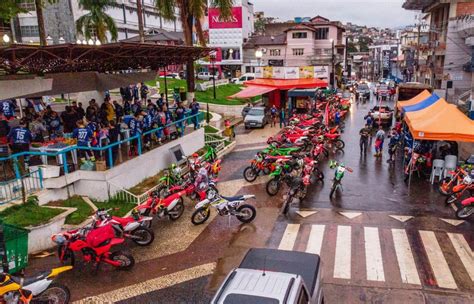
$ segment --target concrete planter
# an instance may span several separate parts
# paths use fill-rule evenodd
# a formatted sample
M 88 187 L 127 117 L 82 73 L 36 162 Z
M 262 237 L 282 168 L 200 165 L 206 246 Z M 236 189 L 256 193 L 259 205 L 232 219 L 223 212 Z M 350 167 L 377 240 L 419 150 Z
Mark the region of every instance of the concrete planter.
M 64 212 L 51 219 L 49 222 L 39 226 L 31 227 L 25 227 L 29 230 L 28 243 L 28 253 L 31 254 L 52 248 L 56 245 L 52 242 L 51 237 L 53 234 L 61 232 L 67 216 L 77 210 L 76 208 L 54 207 L 48 207 L 53 208 L 64 210 Z

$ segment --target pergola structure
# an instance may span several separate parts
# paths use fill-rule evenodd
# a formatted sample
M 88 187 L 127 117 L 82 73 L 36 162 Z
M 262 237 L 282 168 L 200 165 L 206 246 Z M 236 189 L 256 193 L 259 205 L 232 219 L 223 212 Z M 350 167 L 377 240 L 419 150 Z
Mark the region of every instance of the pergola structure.
M 190 60 L 194 60 L 207 56 L 212 49 L 197 47 L 160 45 L 147 43 L 120 42 L 100 45 L 66 44 L 43 46 L 16 44 L 0 48 L 0 73 L 5 75 L 24 74 L 42 75 L 54 73 L 81 72 L 95 71 L 101 73 L 146 69 L 155 70 L 172 64 L 184 64 Z

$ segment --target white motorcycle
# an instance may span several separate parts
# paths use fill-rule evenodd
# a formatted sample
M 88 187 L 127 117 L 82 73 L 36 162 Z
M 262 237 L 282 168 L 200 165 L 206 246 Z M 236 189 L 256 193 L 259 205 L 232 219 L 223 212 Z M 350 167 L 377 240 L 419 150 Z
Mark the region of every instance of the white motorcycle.
M 220 216 L 235 216 L 240 221 L 244 223 L 250 223 L 256 216 L 256 210 L 254 206 L 244 203 L 247 199 L 255 198 L 255 195 L 245 195 L 230 197 L 222 196 L 216 193 L 213 197 L 209 197 L 198 203 L 195 207 L 196 210 L 193 212 L 191 220 L 194 225 L 200 225 L 207 221 L 210 216 L 210 208 L 211 206 L 215 208 Z

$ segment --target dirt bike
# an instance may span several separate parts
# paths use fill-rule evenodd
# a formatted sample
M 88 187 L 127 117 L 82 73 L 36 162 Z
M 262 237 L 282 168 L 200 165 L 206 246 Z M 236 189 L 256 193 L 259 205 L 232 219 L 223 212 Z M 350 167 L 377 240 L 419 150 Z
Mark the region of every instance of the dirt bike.
M 332 183 L 330 194 L 329 196 L 331 199 L 335 192 L 339 189 L 343 192 L 342 184 L 342 180 L 346 171 L 351 172 L 353 172 L 352 168 L 346 167 L 343 163 L 339 163 L 335 161 L 330 161 L 329 167 L 332 169 L 335 169 L 335 175 L 333 179 L 333 185 Z
M 179 191 L 170 195 L 165 198 L 161 198 L 158 193 L 154 191 L 150 193 L 150 195 L 146 202 L 142 204 L 137 207 L 138 212 L 143 215 L 148 216 L 151 214 L 155 215 L 159 219 L 160 219 L 168 216 L 170 220 L 175 221 L 181 217 L 185 209 L 182 196 L 186 194 L 185 190 Z
M 444 178 L 442 182 L 440 182 L 438 189 L 441 194 L 447 196 L 451 195 L 453 192 L 453 188 L 458 185 L 461 184 L 464 178 L 468 173 L 462 168 L 458 168 L 456 171 L 452 171 L 448 173 L 452 176 Z
M 308 180 L 305 180 L 300 177 L 295 177 L 289 182 L 290 186 L 282 206 L 282 210 L 281 213 L 286 216 L 290 208 L 292 203 L 300 203 L 306 196 L 307 192 L 307 188 L 310 184 Z
M 246 195 L 231 197 L 225 197 L 217 194 L 212 198 L 207 198 L 196 205 L 195 210 L 192 215 L 191 220 L 194 225 L 199 225 L 205 223 L 210 216 L 210 207 L 214 207 L 220 216 L 234 216 L 243 223 L 249 223 L 254 220 L 256 213 L 255 207 L 243 203 L 248 199 L 256 197 L 253 195 Z
M 260 174 L 267 175 L 274 171 L 275 169 L 275 165 L 273 160 L 268 159 L 261 153 L 257 153 L 257 154 L 253 160 L 251 161 L 251 165 L 245 168 L 243 174 L 244 178 L 247 182 L 251 182 L 255 181 Z
M 94 229 L 89 226 L 82 229 L 63 232 L 52 236 L 52 241 L 58 245 L 58 256 L 61 263 L 66 263 L 75 264 L 75 253 L 82 253 L 83 260 L 87 263 L 94 263 L 97 272 L 102 262 L 108 264 L 120 270 L 129 270 L 134 266 L 135 262 L 133 256 L 128 253 L 121 251 L 110 252 L 112 247 L 123 243 L 126 239 L 122 238 L 117 238 L 111 225 L 107 225 Z
M 39 273 L 34 276 L 25 278 L 4 273 L 0 274 L 0 303 L 17 304 L 40 303 L 51 303 L 64 304 L 69 303 L 70 297 L 70 291 L 66 286 L 52 281 L 61 273 L 72 269 L 72 266 L 62 266 L 64 267 L 54 268 L 50 271 L 44 271 Z
M 474 180 L 470 175 L 466 175 L 461 183 L 453 187 L 452 193 L 448 196 L 446 198 L 445 202 L 446 204 L 450 204 L 454 203 L 460 199 L 465 193 L 469 192 L 470 196 L 474 195 Z
M 474 197 L 471 197 L 466 199 L 461 202 L 461 208 L 458 209 L 456 213 L 457 218 L 462 219 L 466 219 L 472 215 L 473 213 L 474 215 Z
M 92 228 L 102 227 L 107 225 L 111 225 L 115 232 L 117 237 L 130 239 L 139 246 L 149 246 L 154 240 L 154 234 L 153 230 L 149 229 L 151 225 L 152 217 L 141 215 L 136 208 L 132 210 L 132 215 L 127 217 L 123 217 L 111 216 L 108 212 L 110 210 L 97 210 L 93 218 Z
M 409 181 L 410 171 L 413 173 L 417 173 L 418 177 L 420 178 L 424 176 L 428 176 L 431 171 L 431 153 L 421 154 L 414 152 L 408 163 L 405 167 L 404 174 L 405 174 L 404 179 L 405 182 Z
M 172 164 L 171 167 L 166 170 L 165 171 L 164 176 L 161 177 L 158 182 L 159 185 L 156 191 L 161 197 L 163 197 L 167 196 L 167 189 L 175 185 L 182 183 L 182 171 L 180 167 L 175 164 Z
M 298 159 L 282 160 L 277 160 L 277 166 L 275 170 L 270 175 L 271 179 L 267 182 L 266 187 L 266 191 L 268 195 L 273 196 L 277 195 L 282 184 L 283 183 L 289 184 L 294 176 L 298 176 L 300 174 L 299 172 L 303 165 L 303 159 Z

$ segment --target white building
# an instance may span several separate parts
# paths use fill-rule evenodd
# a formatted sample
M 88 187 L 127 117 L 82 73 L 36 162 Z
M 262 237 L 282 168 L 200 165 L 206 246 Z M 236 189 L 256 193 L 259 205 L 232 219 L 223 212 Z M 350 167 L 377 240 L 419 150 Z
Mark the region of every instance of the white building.
M 65 42 L 73 42 L 83 37 L 77 37 L 75 27 L 75 23 L 82 15 L 89 13 L 79 8 L 78 0 L 70 0 L 68 1 L 58 1 L 58 3 L 51 5 L 47 5 L 44 9 L 44 15 L 46 35 L 53 38 L 54 43 L 58 43 L 60 37 L 64 38 Z M 117 4 L 106 11 L 114 20 L 118 29 L 118 40 L 129 38 L 138 34 L 138 18 L 136 8 L 136 0 L 117 0 Z M 34 0 L 22 0 L 22 6 L 30 11 L 25 14 L 19 14 L 18 19 L 14 24 L 15 41 L 26 43 L 31 42 L 39 42 L 38 25 L 35 9 Z M 154 4 L 154 0 L 143 0 L 143 13 L 144 27 L 145 31 L 150 31 L 154 29 L 163 29 L 169 31 L 182 31 L 181 25 L 178 19 L 172 22 L 164 20 L 157 11 Z M 176 15 L 178 18 L 178 10 L 176 10 Z
M 207 23 L 207 27 L 209 30 L 209 47 L 213 47 L 218 49 L 216 60 L 216 66 L 227 76 L 237 76 L 242 73 L 243 57 L 243 45 L 254 32 L 254 5 L 247 0 L 234 0 L 234 6 L 232 9 L 232 17 L 227 21 L 223 21 L 220 17 L 220 10 L 209 5 Z

